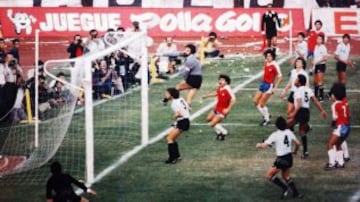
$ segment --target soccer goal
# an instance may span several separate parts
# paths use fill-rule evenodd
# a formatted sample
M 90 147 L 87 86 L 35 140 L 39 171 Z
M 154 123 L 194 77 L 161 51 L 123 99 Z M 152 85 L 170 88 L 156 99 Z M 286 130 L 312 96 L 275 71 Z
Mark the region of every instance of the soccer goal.
M 24 98 L 27 102 L 23 109 L 27 115 L 33 117 L 21 123 L 15 124 L 0 129 L 2 131 L 0 161 L 0 175 L 12 177 L 12 174 L 21 173 L 24 177 L 28 172 L 28 179 L 44 181 L 49 169 L 37 169 L 53 159 L 60 161 L 65 171 L 89 183 L 94 182 L 94 177 L 127 151 L 139 145 L 148 143 L 148 58 L 146 42 L 147 36 L 146 32 L 109 32 L 96 41 L 90 41 L 86 42 L 88 48 L 83 57 L 73 59 L 53 60 L 46 61 L 43 68 L 36 68 L 36 75 L 29 95 Z

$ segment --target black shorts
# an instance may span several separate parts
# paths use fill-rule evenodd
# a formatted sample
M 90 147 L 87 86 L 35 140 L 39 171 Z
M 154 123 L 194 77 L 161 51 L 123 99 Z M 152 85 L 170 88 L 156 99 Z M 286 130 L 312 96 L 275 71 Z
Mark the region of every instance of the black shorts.
M 346 72 L 347 65 L 345 63 L 338 61 L 336 64 L 336 68 L 337 72 Z
M 277 30 L 267 30 L 266 33 L 266 39 L 270 40 L 274 37 L 277 37 Z
M 309 109 L 305 108 L 300 108 L 295 117 L 296 121 L 296 122 L 301 123 L 308 123 L 310 119 L 310 114 Z
M 324 64 L 317 64 L 319 65 L 315 65 L 315 74 L 317 73 L 321 73 L 319 72 L 324 73 L 326 72 L 326 65 Z
M 282 170 L 285 170 L 292 167 L 293 162 L 293 158 L 291 153 L 290 153 L 288 154 L 287 154 L 283 156 L 277 156 L 277 157 L 273 165 L 275 167 Z
M 287 101 L 294 104 L 294 93 L 295 92 L 291 91 L 288 97 Z
M 186 80 L 186 83 L 192 87 L 193 88 L 200 89 L 202 82 L 202 76 L 200 75 L 189 75 Z
M 177 121 L 176 126 L 176 128 L 182 131 L 186 131 L 189 130 L 190 126 L 190 122 L 189 119 L 185 118 L 187 119 L 184 119 Z

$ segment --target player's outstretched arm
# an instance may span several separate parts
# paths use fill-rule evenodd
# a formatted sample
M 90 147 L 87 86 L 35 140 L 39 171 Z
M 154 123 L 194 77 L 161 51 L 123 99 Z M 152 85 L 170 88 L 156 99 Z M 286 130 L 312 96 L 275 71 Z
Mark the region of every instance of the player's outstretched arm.
M 320 116 L 324 119 L 326 119 L 327 115 L 326 111 L 324 110 L 321 104 L 315 96 L 313 96 L 311 97 L 316 106 L 320 112 Z
M 262 143 L 258 143 L 256 144 L 256 148 L 259 148 L 264 149 L 269 147 L 269 145 L 267 143 L 263 142 Z
M 201 96 L 202 99 L 205 99 L 211 97 L 215 97 L 218 95 L 216 94 L 218 93 L 215 92 L 211 93 Z

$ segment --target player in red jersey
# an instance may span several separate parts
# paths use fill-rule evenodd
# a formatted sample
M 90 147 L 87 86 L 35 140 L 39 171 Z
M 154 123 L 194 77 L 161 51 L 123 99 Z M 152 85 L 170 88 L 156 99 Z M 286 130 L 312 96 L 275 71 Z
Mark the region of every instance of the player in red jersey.
M 282 79 L 282 76 L 279 65 L 276 63 L 275 58 L 276 58 L 275 54 L 276 53 L 269 49 L 264 52 L 265 59 L 263 80 L 261 82 L 258 91 L 257 91 L 253 100 L 255 105 L 259 111 L 263 116 L 263 120 L 260 124 L 261 126 L 265 126 L 269 124 L 270 120 L 270 117 L 268 109 L 266 105 L 266 103 L 270 97 L 275 91 L 278 87 Z M 277 80 L 274 86 L 274 84 L 276 77 L 278 79 Z
M 314 30 L 310 30 L 308 33 L 308 52 L 307 56 L 310 57 L 312 57 L 314 53 L 315 47 L 315 46 L 317 43 L 317 39 L 318 35 L 323 35 L 325 38 L 325 33 L 321 31 L 322 25 L 322 21 L 318 20 L 316 20 L 314 24 L 315 28 Z
M 331 107 L 332 111 L 333 120 L 332 125 L 334 126 L 334 130 L 329 138 L 327 148 L 328 146 L 328 153 L 329 161 L 326 165 L 324 169 L 327 170 L 331 170 L 335 168 L 344 168 L 344 153 L 341 146 L 350 133 L 350 116 L 349 111 L 348 102 L 346 98 L 346 91 L 345 86 L 339 83 L 337 83 L 332 86 L 330 93 L 333 103 Z
M 217 96 L 217 103 L 213 111 L 210 112 L 206 118 L 206 121 L 209 122 L 209 125 L 214 128 L 215 131 L 217 135 L 217 140 L 224 140 L 226 135 L 228 134 L 228 132 L 220 123 L 229 113 L 236 102 L 236 98 L 229 85 L 231 83 L 231 79 L 226 75 L 220 74 L 218 80 L 218 87 L 216 91 L 216 92 L 202 96 L 203 99 L 210 97 L 214 97 Z

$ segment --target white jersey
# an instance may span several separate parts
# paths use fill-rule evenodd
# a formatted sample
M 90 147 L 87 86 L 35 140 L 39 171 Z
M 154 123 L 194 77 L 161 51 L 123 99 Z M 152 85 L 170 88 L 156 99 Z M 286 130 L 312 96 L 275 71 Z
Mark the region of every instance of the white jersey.
M 323 59 L 323 57 L 328 55 L 327 49 L 325 45 L 323 44 L 319 45 L 317 45 L 315 46 L 314 55 L 314 60 L 315 64 L 316 64 Z M 325 64 L 324 60 L 323 62 L 319 63 L 320 64 Z
M 338 44 L 336 49 L 335 54 L 336 55 L 338 56 L 340 60 L 344 60 L 345 61 L 349 59 L 350 53 L 350 44 L 345 44 L 342 42 Z
M 306 86 L 309 86 L 309 80 L 307 72 L 303 69 L 298 70 L 294 69 L 292 71 L 291 69 L 290 77 L 291 87 L 291 91 L 295 92 L 297 88 L 295 85 L 296 80 L 298 76 L 299 74 L 300 76 L 300 74 L 305 76 L 306 78 L 306 82 L 307 80 Z
M 266 144 L 275 146 L 276 154 L 278 156 L 282 156 L 292 153 L 292 144 L 293 140 L 296 140 L 296 138 L 294 134 L 291 130 L 287 129 L 285 130 L 278 130 L 272 133 L 265 142 Z
M 313 90 L 306 86 L 302 86 L 298 88 L 297 88 L 294 94 L 294 99 L 295 107 L 299 107 L 297 105 L 297 99 L 301 98 L 301 104 L 300 108 L 305 108 L 309 109 L 310 107 L 310 103 L 311 97 L 315 96 L 314 95 Z
M 180 98 L 174 99 L 172 100 L 171 107 L 174 113 L 179 113 L 183 116 L 181 117 L 179 117 L 178 120 L 185 119 L 185 118 L 189 118 L 190 116 L 189 106 L 187 102 L 181 97 Z
M 306 59 L 307 57 L 308 50 L 308 46 L 306 41 L 302 41 L 302 42 L 296 44 L 295 51 L 295 59 L 299 57 L 300 55 L 299 56 L 297 52 L 299 52 L 304 56 L 302 57 Z

